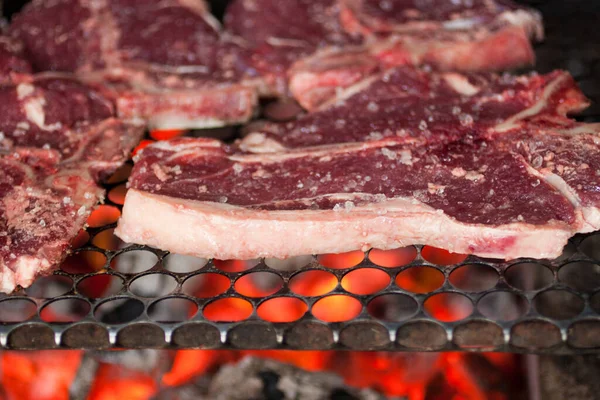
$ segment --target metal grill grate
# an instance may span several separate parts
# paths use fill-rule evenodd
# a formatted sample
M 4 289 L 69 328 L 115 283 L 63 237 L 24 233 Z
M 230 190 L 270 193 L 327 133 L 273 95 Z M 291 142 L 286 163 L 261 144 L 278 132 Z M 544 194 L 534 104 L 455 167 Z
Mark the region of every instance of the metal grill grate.
M 85 255 L 103 266 L 95 273 L 77 273 L 70 269 L 76 263 L 74 258 L 52 277 L 40 280 L 31 288 L 3 297 L 0 302 L 0 343 L 3 348 L 34 349 L 63 347 L 76 348 L 131 348 L 164 347 L 390 350 L 406 351 L 461 350 L 493 350 L 548 353 L 580 353 L 600 350 L 600 233 L 573 238 L 562 257 L 552 261 L 525 259 L 508 262 L 471 257 L 451 265 L 436 265 L 428 254 L 429 249 L 421 247 L 402 251 L 403 261 L 392 267 L 381 266 L 376 253 L 364 254 L 359 264 L 352 268 L 327 268 L 328 260 L 322 257 L 305 257 L 306 265 L 301 271 L 273 269 L 263 260 L 242 271 L 230 272 L 232 266 L 211 262 L 191 268 L 188 260 L 143 246 L 114 247 L 111 231 L 115 224 L 87 230 L 90 236 L 86 245 L 75 251 L 75 258 Z M 545 44 L 538 48 L 538 70 L 545 72 L 555 68 L 569 69 L 595 103 L 582 117 L 585 121 L 597 121 L 600 114 L 600 48 L 594 12 L 576 14 L 579 2 L 537 2 L 544 13 L 548 36 Z M 362 268 L 375 269 L 384 287 L 369 295 L 346 284 L 347 274 Z M 307 270 L 318 271 L 329 279 L 329 292 L 310 297 L 293 282 Z M 261 319 L 261 307 L 283 308 L 282 296 L 298 318 L 291 322 L 269 322 Z M 247 315 L 235 315 L 237 322 L 219 322 L 212 305 L 232 299 Z M 268 272 L 272 274 L 257 280 L 264 290 L 272 289 L 267 296 L 256 297 L 243 286 L 244 280 Z M 203 298 L 189 288 L 199 281 L 210 281 L 214 292 Z M 104 280 L 111 280 L 108 294 L 96 299 L 88 288 Z M 336 311 L 337 322 L 326 322 L 322 317 L 323 302 Z M 425 275 L 431 284 L 416 288 L 407 277 Z M 152 278 L 160 295 L 142 292 Z M 128 272 L 121 266 L 134 265 L 148 267 L 142 272 Z M 187 272 L 175 272 L 185 264 Z M 441 301 L 449 307 L 434 307 Z

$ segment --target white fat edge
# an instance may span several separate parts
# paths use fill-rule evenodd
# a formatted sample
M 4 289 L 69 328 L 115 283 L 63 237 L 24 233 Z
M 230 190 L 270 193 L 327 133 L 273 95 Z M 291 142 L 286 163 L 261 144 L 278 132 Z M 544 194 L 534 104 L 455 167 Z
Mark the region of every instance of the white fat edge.
M 471 29 L 481 22 L 476 18 L 460 18 L 457 19 L 446 21 L 442 23 L 443 28 L 447 30 L 466 30 Z
M 315 111 L 322 110 L 343 102 L 345 100 L 364 90 L 376 81 L 380 79 L 385 75 L 381 74 L 367 77 L 352 85 L 344 89 L 337 93 L 335 97 L 328 101 L 320 105 Z
M 253 153 L 261 154 L 268 153 L 273 153 L 287 150 L 286 147 L 279 142 L 273 139 L 267 137 L 264 133 L 254 132 L 249 134 L 241 140 L 240 145 L 240 149 Z
M 540 113 L 542 109 L 546 106 L 549 99 L 554 93 L 555 91 L 569 76 L 565 73 L 554 79 L 551 83 L 547 85 L 542 94 L 541 99 L 537 101 L 534 105 L 524 110 L 509 118 L 500 124 L 496 125 L 493 129 L 497 132 L 505 132 L 518 127 L 517 122 L 528 117 L 530 117 Z
M 149 129 L 159 130 L 174 129 L 199 129 L 216 128 L 226 126 L 228 122 L 238 122 L 236 121 L 225 121 L 222 119 L 207 117 L 203 117 L 193 118 L 184 114 L 178 114 L 171 112 L 163 114 L 156 114 L 149 116 L 148 121 Z M 246 121 L 244 120 L 246 119 L 238 121 L 240 122 Z
M 37 273 L 42 272 L 50 268 L 50 264 L 48 260 L 40 258 L 33 256 L 19 256 L 15 263 L 14 269 L 18 278 L 18 283 L 23 286 L 28 286 L 34 279 Z
M 565 135 L 570 135 L 589 134 L 593 135 L 600 136 L 600 123 L 577 123 L 575 127 L 571 128 L 562 129 L 558 129 L 550 128 L 549 131 Z
M 443 78 L 447 84 L 451 86 L 456 92 L 462 95 L 468 96 L 472 96 L 478 93 L 480 90 L 478 87 L 471 84 L 466 76 L 456 73 L 444 73 Z

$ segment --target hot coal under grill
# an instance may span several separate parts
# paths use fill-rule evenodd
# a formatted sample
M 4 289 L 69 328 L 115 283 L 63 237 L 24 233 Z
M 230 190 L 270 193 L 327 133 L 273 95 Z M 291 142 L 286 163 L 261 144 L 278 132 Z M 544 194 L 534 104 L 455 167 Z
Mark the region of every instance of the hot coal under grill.
M 180 272 L 178 257 L 144 246 L 133 245 L 109 251 L 98 244 L 110 242 L 112 225 L 88 229 L 89 241 L 75 252 L 76 259 L 85 253 L 103 266 L 97 273 L 79 274 L 66 268 L 24 290 L 2 297 L 0 308 L 0 344 L 3 348 L 26 349 L 58 348 L 106 348 L 189 347 L 214 348 L 394 350 L 400 351 L 467 350 L 485 351 L 492 350 L 538 353 L 572 353 L 595 352 L 600 348 L 600 233 L 578 236 L 572 239 L 562 256 L 553 261 L 524 259 L 508 262 L 470 257 L 448 265 L 435 264 L 426 247 L 406 249 L 396 255 L 404 260 L 396 266 L 383 266 L 376 253 L 365 253 L 361 262 L 351 268 L 330 268 L 326 257 L 311 257 L 304 260 L 308 266 L 293 271 L 272 268 L 273 264 L 261 260 L 250 268 L 235 272 L 231 265 L 208 262 L 192 271 Z M 590 2 L 548 1 L 531 4 L 543 10 L 548 38 L 537 50 L 538 58 L 537 70 L 543 73 L 558 67 L 570 70 L 594 104 L 580 118 L 586 121 L 600 121 L 600 39 L 596 21 L 600 8 Z M 361 268 L 376 269 L 375 277 L 385 283 L 376 293 L 361 294 L 345 283 L 346 275 Z M 300 313 L 294 322 L 269 322 L 262 319 L 261 308 L 278 309 L 277 299 L 271 306 L 268 302 L 280 297 Z M 293 282 L 308 270 L 329 276 L 329 286 L 317 295 L 310 296 Z M 222 290 L 199 297 L 187 289 L 192 281 L 209 277 L 218 281 Z M 239 309 L 227 317 L 237 322 L 218 322 L 219 316 L 213 312 L 222 301 L 232 298 L 247 315 L 240 315 Z M 109 293 L 99 298 L 84 296 L 79 289 L 98 279 L 110 280 Z M 260 276 L 255 282 L 269 295 L 257 297 L 244 288 L 243 282 Z M 145 263 L 144 272 L 126 273 L 119 266 L 123 262 Z M 143 290 L 153 278 L 161 294 L 150 297 Z M 323 318 L 321 310 L 344 310 L 333 317 Z M 419 286 L 409 282 L 427 282 Z

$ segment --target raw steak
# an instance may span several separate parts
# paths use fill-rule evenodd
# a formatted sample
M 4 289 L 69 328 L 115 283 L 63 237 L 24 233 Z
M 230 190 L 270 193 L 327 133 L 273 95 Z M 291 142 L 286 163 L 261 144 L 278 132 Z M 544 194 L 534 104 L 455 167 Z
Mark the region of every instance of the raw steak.
M 3 105 L 0 121 L 0 291 L 11 292 L 17 285 L 28 286 L 36 276 L 47 274 L 57 267 L 65 256 L 69 243 L 83 226 L 90 212 L 102 197 L 103 191 L 95 182 L 108 178 L 127 158 L 132 147 L 139 141 L 145 128 L 140 121 L 126 121 L 115 118 L 113 105 L 98 93 L 73 78 L 55 74 L 42 74 L 37 76 L 24 75 L 18 84 L 0 86 L 0 101 Z
M 564 114 L 582 110 L 589 104 L 570 75 L 565 72 L 557 71 L 544 75 L 531 74 L 522 76 L 489 74 L 432 73 L 406 66 L 396 68 L 376 77 L 368 78 L 343 92 L 333 102 L 323 105 L 322 109 L 307 114 L 292 122 L 263 124 L 239 143 L 241 150 L 258 153 L 278 151 L 292 148 L 353 142 L 364 142 L 385 139 L 401 143 L 417 139 L 431 143 L 453 140 L 469 135 L 473 137 L 488 136 L 533 124 L 540 124 L 540 119 L 572 123 Z
M 85 169 L 79 169 L 75 163 L 71 168 L 59 165 L 60 155 L 56 150 L 28 148 L 21 147 L 11 151 L 0 153 L 0 292 L 12 292 L 17 285 L 25 287 L 30 285 L 37 276 L 47 274 L 57 267 L 64 257 L 71 241 L 83 226 L 93 207 L 103 193 Z
M 24 75 L 30 74 L 32 71 L 30 64 L 26 60 L 23 51 L 22 43 L 8 36 L 0 35 L 0 85 L 6 84 L 14 81 L 18 81 Z
M 0 148 L 9 149 L 20 146 L 58 150 L 61 164 L 76 163 L 81 167 L 88 168 L 92 177 L 97 180 L 101 180 L 111 175 L 127 158 L 130 151 L 143 135 L 143 126 L 141 121 L 121 120 L 114 117 L 114 105 L 96 91 L 69 76 L 52 73 L 29 76 L 28 81 L 0 87 L 0 101 L 3 105 L 3 116 L 0 120 Z
M 90 81 L 109 85 L 105 93 L 116 97 L 119 117 L 139 117 L 147 119 L 151 128 L 202 128 L 246 121 L 253 115 L 260 81 L 244 68 L 241 54 L 246 50 L 222 34 L 218 23 L 208 12 L 203 0 L 175 0 L 159 1 L 111 0 L 104 2 L 91 2 L 80 0 L 59 0 L 51 2 L 35 0 L 13 19 L 10 32 L 25 43 L 27 53 L 36 69 L 76 72 Z
M 155 144 L 144 149 L 134 168 L 122 216 L 116 232 L 124 241 L 146 244 L 181 254 L 224 259 L 266 257 L 282 258 L 311 253 L 333 253 L 372 248 L 388 249 L 413 244 L 428 244 L 456 252 L 505 259 L 520 257 L 552 258 L 560 254 L 569 237 L 576 233 L 600 228 L 600 221 L 587 218 L 586 212 L 572 194 L 577 189 L 581 199 L 597 196 L 597 185 L 570 188 L 568 179 L 538 171 L 518 152 L 489 140 L 461 140 L 446 144 L 397 143 L 387 140 L 307 148 L 272 154 L 235 154 L 215 140 L 179 139 Z M 563 134 L 541 136 L 530 131 L 529 140 L 547 143 L 561 140 Z M 587 151 L 598 150 L 597 136 L 589 136 Z M 572 151 L 581 159 L 589 155 L 573 145 Z M 587 166 L 591 171 L 597 171 L 600 165 L 592 158 Z M 597 198 L 590 207 L 597 213 Z
M 304 1 L 237 0 L 229 7 L 225 20 L 226 28 L 249 42 L 257 49 L 251 63 L 270 83 L 283 81 L 287 72 L 290 90 L 299 102 L 308 109 L 313 109 L 335 93 L 336 88 L 348 86 L 372 72 L 398 65 L 413 64 L 428 64 L 437 69 L 468 71 L 500 70 L 533 64 L 534 56 L 529 39 L 541 40 L 543 36 L 540 14 L 535 11 L 518 6 L 509 1 L 476 0 L 471 2 L 443 0 L 416 1 L 334 0 Z

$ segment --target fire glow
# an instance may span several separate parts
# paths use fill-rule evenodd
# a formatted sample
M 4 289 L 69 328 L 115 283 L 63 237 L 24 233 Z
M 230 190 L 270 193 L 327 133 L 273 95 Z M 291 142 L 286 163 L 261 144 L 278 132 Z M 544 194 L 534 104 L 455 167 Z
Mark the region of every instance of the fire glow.
M 348 385 L 361 388 L 371 387 L 389 396 L 405 397 L 411 400 L 440 399 L 510 399 L 522 389 L 521 359 L 515 354 L 487 353 L 408 353 L 340 351 L 240 350 L 168 350 L 161 350 L 169 361 L 169 369 L 160 373 L 149 373 L 101 361 L 96 371 L 87 398 L 91 400 L 149 399 L 167 388 L 179 386 L 213 373 L 223 364 L 235 362 L 248 355 L 274 359 L 311 371 L 329 371 L 340 375 Z M 57 400 L 69 398 L 69 391 L 82 362 L 84 351 L 75 350 L 2 353 L 1 375 L 3 392 L 0 397 L 7 400 L 18 399 Z M 326 322 L 342 322 L 352 320 L 361 313 L 362 306 L 356 298 L 346 295 L 336 294 L 324 297 L 312 305 L 310 310 L 317 319 Z M 89 297 L 100 297 L 109 287 L 111 277 L 101 271 L 105 261 L 100 253 L 86 252 L 71 258 L 63 268 L 75 272 L 98 272 L 92 284 L 78 287 Z M 274 323 L 293 322 L 302 318 L 309 309 L 306 303 L 294 297 L 282 296 L 266 300 L 256 309 L 260 319 Z M 360 268 L 347 273 L 339 284 L 348 292 L 359 296 L 377 293 L 392 283 L 389 275 L 376 268 Z M 325 271 L 309 270 L 293 275 L 288 284 L 290 291 L 305 297 L 326 295 L 338 285 L 337 277 Z M 216 322 L 243 321 L 253 313 L 253 306 L 242 298 L 227 297 L 209 303 L 201 310 L 205 319 Z M 423 266 L 402 271 L 394 278 L 397 286 L 414 293 L 427 293 L 440 287 L 444 281 L 443 274 L 436 269 Z M 473 309 L 466 308 L 450 296 L 435 295 L 425 302 L 426 311 L 440 321 L 458 321 L 469 315 Z M 408 264 L 416 257 L 413 246 L 389 251 L 371 250 L 368 254 L 369 260 L 378 267 L 388 268 Z M 261 298 L 277 292 L 281 286 L 258 284 L 258 280 L 270 282 L 268 272 L 259 272 L 265 279 L 252 279 L 257 273 L 245 275 L 235 281 L 235 291 L 245 296 Z M 199 298 L 211 298 L 225 292 L 231 284 L 225 276 L 207 272 L 192 294 Z M 318 256 L 319 263 L 331 269 L 343 269 L 358 265 L 366 257 L 362 251 Z M 88 227 L 95 228 L 116 222 L 120 214 L 119 208 L 112 205 L 101 205 L 89 216 Z M 449 265 L 463 261 L 467 257 L 426 246 L 422 253 L 427 260 L 442 265 Z M 125 185 L 119 183 L 125 180 L 130 169 L 124 168 L 119 179 L 112 178 L 115 185 L 108 193 L 108 199 L 117 205 L 122 205 L 126 190 Z M 252 263 L 237 260 L 215 261 L 215 266 L 225 272 L 243 271 L 252 267 Z M 102 248 L 117 249 L 118 241 L 109 229 L 95 237 L 94 244 Z M 69 321 L 68 317 L 49 311 L 42 318 L 50 322 Z M 153 139 L 162 140 L 179 135 L 178 132 L 151 133 Z M 73 244 L 76 248 L 85 243 L 90 236 L 83 230 Z

